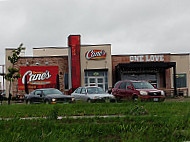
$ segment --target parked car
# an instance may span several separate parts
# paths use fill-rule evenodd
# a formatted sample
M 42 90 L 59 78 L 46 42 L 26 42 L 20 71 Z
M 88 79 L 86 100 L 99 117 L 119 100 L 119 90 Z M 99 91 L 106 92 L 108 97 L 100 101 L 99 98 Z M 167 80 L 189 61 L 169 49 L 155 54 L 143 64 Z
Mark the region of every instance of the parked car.
M 135 101 L 139 99 L 141 100 L 148 101 L 155 101 L 153 102 L 164 101 L 165 99 L 165 95 L 164 91 L 160 90 L 159 90 L 150 84 L 149 82 L 145 81 L 140 81 L 124 80 L 125 81 L 120 81 L 115 84 L 113 90 L 112 88 L 112 93 L 117 99 L 118 100 L 126 99 L 130 100 L 134 100 Z
M 106 93 L 102 88 L 93 86 L 89 86 L 91 87 L 80 87 L 75 90 L 71 95 L 71 96 L 75 97 L 75 100 L 82 100 L 88 102 L 115 102 L 115 97 L 111 94 Z
M 25 100 L 27 104 L 38 103 L 44 103 L 48 104 L 57 103 L 71 103 L 75 101 L 74 97 L 66 95 L 65 95 L 60 91 L 58 89 L 50 88 L 46 88 L 44 89 L 37 89 L 33 91 L 29 94 L 25 95 Z

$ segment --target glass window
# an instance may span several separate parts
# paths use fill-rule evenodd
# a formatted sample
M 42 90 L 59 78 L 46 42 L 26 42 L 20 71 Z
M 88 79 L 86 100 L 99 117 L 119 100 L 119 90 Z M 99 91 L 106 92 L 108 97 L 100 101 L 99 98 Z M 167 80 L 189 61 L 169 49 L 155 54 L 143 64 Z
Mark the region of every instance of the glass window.
M 103 88 L 103 84 L 98 84 L 98 87 Z
M 83 89 L 82 87 L 81 94 L 85 94 L 86 93 L 86 89 L 84 87 Z
M 108 89 L 108 84 L 106 82 L 105 87 L 106 92 Z
M 88 72 L 88 76 L 93 76 L 93 72 Z
M 85 84 L 89 83 L 88 82 L 88 78 L 85 78 Z
M 97 76 L 104 76 L 104 72 L 97 72 L 100 74 Z
M 129 81 L 128 83 L 127 81 L 126 86 L 127 91 L 129 89 L 127 88 L 128 86 L 131 87 L 131 83 Z
M 98 87 L 88 87 L 87 90 L 88 94 L 104 94 L 105 93 L 103 89 Z
M 74 92 L 80 94 L 81 92 L 81 88 L 79 88 Z
M 134 82 L 132 83 L 135 89 L 154 89 L 154 87 L 148 82 Z
M 122 82 L 119 87 L 119 89 L 126 89 L 126 83 L 124 82 Z
M 186 74 L 184 73 L 180 74 L 176 74 L 176 87 L 178 88 L 182 88 L 187 87 Z
M 85 71 L 85 76 L 88 76 L 88 72 Z
M 103 83 L 103 78 L 98 78 L 98 83 Z
M 43 90 L 44 95 L 47 95 L 58 94 L 62 95 L 62 92 L 57 89 L 45 89 L 47 90 Z
M 64 87 L 65 89 L 69 89 L 68 80 L 68 73 L 64 73 Z
M 90 78 L 89 81 L 91 83 L 95 83 L 95 78 Z
M 35 91 L 34 95 L 41 95 L 43 93 L 39 90 Z
M 116 86 L 121 82 L 119 81 L 115 83 L 114 88 L 116 88 Z

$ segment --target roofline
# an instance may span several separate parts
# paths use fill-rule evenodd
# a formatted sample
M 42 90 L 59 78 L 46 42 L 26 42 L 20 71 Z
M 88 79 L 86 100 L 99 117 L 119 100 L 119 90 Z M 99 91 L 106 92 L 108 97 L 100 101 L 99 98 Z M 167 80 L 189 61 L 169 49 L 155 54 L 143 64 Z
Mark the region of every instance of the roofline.
M 18 47 L 13 48 L 15 47 L 9 47 L 11 48 L 8 47 L 4 49 L 7 50 L 14 50 L 18 48 Z M 24 50 L 26 50 L 26 47 L 23 47 Z
M 136 56 L 149 55 L 190 55 L 190 53 L 151 53 L 153 54 L 149 53 L 147 54 L 115 54 L 113 55 L 112 53 L 112 56 Z
M 44 58 L 57 57 L 69 57 L 65 55 L 66 56 L 23 56 L 19 58 Z
M 111 44 L 95 44 L 89 45 L 91 44 L 87 45 L 89 44 L 85 45 L 81 45 L 82 47 L 85 46 L 101 46 L 110 45 L 111 47 Z
M 36 47 L 32 49 L 40 49 L 49 48 L 53 48 L 56 49 L 54 48 L 61 49 L 66 49 L 70 47 L 57 47 L 52 46 L 48 47 Z M 107 45 L 111 46 L 111 44 L 96 44 L 92 45 L 88 44 L 90 45 L 80 45 L 81 47 L 92 46 L 103 46 Z
M 53 47 L 40 47 L 36 48 L 36 47 L 32 49 L 42 49 L 49 48 L 53 48 L 56 49 L 54 48 L 61 49 L 67 49 L 69 47 L 55 47 L 51 46 Z

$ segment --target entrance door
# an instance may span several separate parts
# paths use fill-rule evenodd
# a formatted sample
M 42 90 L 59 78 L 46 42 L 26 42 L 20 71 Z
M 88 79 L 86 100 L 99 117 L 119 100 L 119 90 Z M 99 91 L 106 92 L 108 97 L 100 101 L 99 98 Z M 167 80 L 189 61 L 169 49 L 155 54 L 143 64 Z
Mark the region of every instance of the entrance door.
M 103 75 L 102 77 L 100 76 L 96 76 L 98 77 L 89 77 L 88 80 L 88 86 L 96 86 L 101 87 L 104 91 L 105 89 L 105 83 Z

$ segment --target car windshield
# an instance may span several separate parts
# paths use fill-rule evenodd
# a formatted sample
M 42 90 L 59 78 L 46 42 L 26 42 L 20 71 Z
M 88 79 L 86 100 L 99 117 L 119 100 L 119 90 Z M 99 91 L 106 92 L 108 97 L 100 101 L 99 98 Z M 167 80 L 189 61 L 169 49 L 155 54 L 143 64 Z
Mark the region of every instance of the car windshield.
M 105 93 L 103 89 L 98 87 L 91 87 L 87 88 L 88 95 L 89 94 L 104 94 Z
M 45 95 L 58 94 L 62 94 L 60 95 L 64 94 L 60 91 L 56 89 L 46 89 L 48 90 L 44 90 L 43 92 Z
M 134 82 L 132 83 L 135 89 L 154 89 L 154 87 L 148 82 Z

